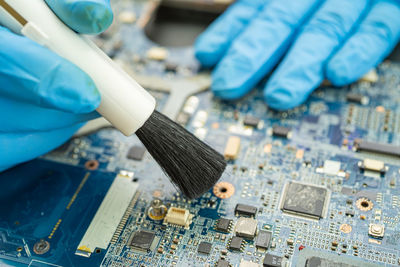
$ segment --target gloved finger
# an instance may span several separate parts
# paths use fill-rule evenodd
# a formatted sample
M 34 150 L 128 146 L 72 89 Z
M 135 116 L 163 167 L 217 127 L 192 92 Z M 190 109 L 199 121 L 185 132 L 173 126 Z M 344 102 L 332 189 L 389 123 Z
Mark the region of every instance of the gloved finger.
M 100 104 L 100 95 L 92 79 L 75 65 L 28 39 L 14 34 L 4 28 L 0 27 L 0 96 L 21 101 L 43 107 L 51 108 L 74 113 L 87 113 L 92 111 Z
M 90 113 L 80 114 L 75 114 L 68 112 L 64 112 L 52 109 L 42 108 L 38 106 L 0 97 L 0 114 L 8 114 L 5 116 L 0 115 L 0 126 L 1 124 L 0 132 L 20 133 L 22 132 L 29 133 L 37 131 L 47 131 L 67 127 L 99 117 L 99 114 L 95 111 Z
M 250 20 L 255 17 L 268 0 L 239 0 L 231 6 L 208 27 L 205 32 L 200 35 L 197 39 L 194 46 L 195 50 L 195 54 L 197 58 L 203 66 L 211 67 L 217 63 L 222 57 L 231 44 L 232 41 L 243 31 Z
M 272 0 L 264 6 L 263 10 L 249 23 L 247 28 L 234 41 L 224 57 L 217 66 L 212 75 L 213 80 L 211 88 L 217 96 L 227 99 L 233 99 L 241 97 L 251 90 L 275 65 L 287 49 L 293 37 L 295 32 L 300 26 L 315 10 L 321 1 L 309 0 Z
M 33 134 L 21 133 L 17 134 L 13 133 L 0 133 L 0 172 L 17 164 L 23 162 L 30 160 L 38 156 L 46 153 L 61 145 L 71 137 L 83 124 L 78 124 L 67 128 L 59 129 L 50 131 L 38 132 Z
M 361 23 L 356 31 L 336 54 L 332 58 L 327 65 L 326 70 L 326 76 L 335 86 L 342 86 L 348 84 L 357 80 L 371 69 L 381 62 L 392 50 L 399 41 L 400 37 L 400 2 L 393 0 L 379 0 L 374 3 L 369 13 Z
M 299 34 L 297 40 L 267 83 L 264 94 L 265 99 L 270 107 L 280 110 L 290 109 L 304 102 L 312 91 L 321 84 L 324 78 L 324 67 L 329 57 L 340 45 L 349 34 L 355 24 L 360 18 L 363 13 L 368 7 L 368 0 L 327 0 L 310 20 Z
M 113 15 L 110 4 L 110 0 L 46 0 L 46 2 L 51 9 L 56 13 L 59 18 L 71 28 L 79 33 L 90 34 L 96 34 L 102 32 L 110 26 L 113 20 Z

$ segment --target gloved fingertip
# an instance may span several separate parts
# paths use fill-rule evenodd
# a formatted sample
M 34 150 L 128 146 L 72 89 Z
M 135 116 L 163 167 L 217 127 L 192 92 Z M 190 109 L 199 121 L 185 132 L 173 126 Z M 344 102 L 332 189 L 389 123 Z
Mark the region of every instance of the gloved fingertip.
M 351 71 L 352 71 L 349 67 L 347 62 L 342 62 L 344 61 L 339 58 L 335 58 L 335 57 L 327 64 L 325 74 L 326 77 L 333 85 L 338 87 L 346 85 L 352 82 L 353 82 L 353 78 L 349 76 L 351 76 Z
M 235 82 L 235 81 L 230 74 L 231 72 L 223 71 L 220 69 L 218 69 L 213 73 L 212 78 L 212 82 L 211 89 L 216 96 L 223 99 L 228 100 L 234 100 L 243 97 L 247 92 L 247 91 L 243 86 L 243 85 Z
M 89 34 L 97 34 L 103 31 L 108 28 L 111 24 L 113 20 L 113 14 L 110 6 L 105 4 L 96 2 L 88 1 L 80 1 L 75 3 L 72 9 L 73 14 L 76 19 L 77 28 L 80 33 Z
M 42 106 L 53 108 L 60 110 L 77 114 L 93 112 L 99 105 L 101 100 L 100 94 L 91 78 L 87 74 L 71 63 L 66 61 L 62 61 L 43 79 L 38 90 L 38 93 L 41 97 Z
M 203 42 L 201 37 L 199 37 L 194 44 L 195 56 L 201 64 L 202 66 L 207 67 L 212 67 L 217 63 L 218 59 L 213 53 L 213 49 L 210 48 L 207 44 L 207 42 Z
M 286 88 L 281 87 L 277 87 L 273 88 L 273 87 L 267 85 L 266 89 L 264 91 L 264 99 L 268 106 L 276 110 L 287 110 L 295 107 L 302 103 L 305 100 L 302 98 L 296 98 L 291 91 Z

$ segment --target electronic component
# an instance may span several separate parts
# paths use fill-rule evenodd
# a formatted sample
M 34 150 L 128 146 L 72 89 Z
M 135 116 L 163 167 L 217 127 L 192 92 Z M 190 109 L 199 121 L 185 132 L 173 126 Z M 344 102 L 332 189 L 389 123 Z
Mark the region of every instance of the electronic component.
M 290 138 L 291 138 L 292 132 L 291 134 L 291 129 L 287 127 L 275 125 L 272 129 L 272 135 L 277 137 Z
M 219 259 L 216 264 L 215 267 L 228 267 L 230 266 L 229 262 L 224 259 Z
M 232 237 L 229 243 L 228 248 L 229 250 L 240 251 L 243 249 L 244 242 L 243 238 L 234 236 L 235 237 Z
M 106 249 L 109 243 L 133 197 L 138 187 L 138 182 L 131 182 L 134 174 L 131 172 L 125 171 L 121 171 L 114 180 L 90 224 L 78 246 L 75 254 L 80 256 L 89 257 L 96 248 Z
M 118 16 L 118 20 L 123 23 L 127 24 L 131 24 L 135 22 L 136 20 L 136 16 L 134 12 L 128 11 L 122 11 Z
M 370 159 L 366 158 L 368 159 L 364 159 L 361 163 L 361 160 L 358 164 L 359 168 L 364 170 L 373 171 L 377 172 L 384 173 L 387 171 L 387 167 L 385 166 L 384 162 L 379 160 Z
M 318 219 L 323 218 L 326 211 L 326 207 L 328 203 L 330 194 L 326 188 L 295 182 L 289 182 L 284 187 L 281 205 L 281 208 L 284 212 L 296 215 Z
M 200 253 L 206 254 L 210 254 L 212 248 L 212 244 L 208 242 L 204 242 L 204 241 L 199 243 L 197 251 Z
M 157 199 L 152 200 L 151 205 L 148 211 L 148 215 L 151 219 L 156 220 L 161 220 L 166 216 L 167 210 L 166 206 L 165 206 L 161 200 L 156 198 Z
M 361 198 L 359 198 L 356 202 L 356 206 L 359 210 L 364 211 L 368 211 L 372 209 L 373 207 L 373 203 L 370 199 L 363 197 Z
M 217 220 L 215 227 L 216 230 L 227 233 L 230 232 L 232 224 L 232 220 L 231 219 L 223 218 L 219 218 L 221 219 Z
M 346 99 L 348 102 L 352 102 L 363 105 L 367 105 L 369 102 L 369 98 L 370 97 L 359 94 L 353 93 L 349 93 L 346 95 Z
M 239 267 L 258 267 L 261 266 L 257 263 L 245 260 L 242 259 L 240 263 Z
M 378 238 L 383 238 L 385 230 L 384 225 L 382 224 L 376 224 L 372 223 L 369 225 L 369 229 L 368 234 L 373 237 Z
M 391 145 L 387 144 L 383 144 L 366 141 L 358 139 L 354 141 L 354 145 L 356 149 L 356 151 L 361 152 L 363 151 L 376 153 L 400 157 L 400 146 Z
M 168 56 L 168 51 L 166 48 L 162 47 L 151 47 L 147 52 L 147 58 L 152 59 L 150 60 L 155 60 L 160 61 L 165 60 Z
M 228 140 L 225 147 L 224 154 L 225 158 L 229 160 L 233 160 L 236 159 L 239 153 L 240 147 L 240 138 L 236 136 L 230 136 L 228 139 Z
M 168 210 L 166 215 L 164 219 L 164 224 L 172 224 L 176 225 L 183 226 L 187 229 L 192 222 L 193 215 L 187 210 L 188 209 L 174 207 L 170 207 Z
M 346 263 L 341 263 L 334 261 L 314 256 L 316 257 L 312 257 L 306 260 L 306 264 L 305 267 L 339 267 L 337 266 L 346 267 L 355 267 L 355 265 L 345 264 Z
M 219 198 L 224 199 L 230 198 L 234 194 L 235 190 L 235 188 L 231 183 L 225 182 L 218 182 L 213 188 L 213 192 L 215 196 Z
M 237 222 L 235 228 L 235 234 L 238 236 L 252 239 L 255 237 L 257 230 L 257 220 L 250 218 L 240 217 Z
M 265 255 L 263 262 L 263 267 L 280 267 L 282 266 L 282 262 L 283 258 L 278 256 L 274 255 L 268 253 L 268 254 Z
M 347 210 L 345 213 L 345 215 L 350 217 L 354 217 L 355 214 L 353 210 Z
M 255 216 L 257 212 L 257 208 L 253 206 L 238 203 L 235 208 L 235 214 L 238 215 L 253 216 L 253 217 Z
M 296 262 L 296 266 L 315 267 L 375 267 L 380 266 L 379 264 L 367 262 L 361 259 L 348 257 L 342 254 L 338 254 L 327 251 L 317 250 L 313 250 L 309 248 L 305 248 L 299 252 L 298 259 Z M 357 246 L 354 245 L 353 248 L 357 252 Z
M 132 160 L 141 161 L 143 158 L 146 151 L 146 148 L 142 146 L 132 146 L 129 150 L 127 156 L 127 158 Z
M 255 246 L 260 249 L 268 249 L 272 236 L 272 232 L 261 230 L 260 230 L 256 238 L 255 242 Z
M 129 245 L 133 248 L 142 251 L 146 252 L 150 251 L 150 249 L 155 238 L 155 233 L 148 231 L 143 230 L 139 230 L 139 231 L 134 232 L 129 242 Z
M 246 126 L 248 126 L 256 128 L 258 127 L 260 120 L 260 119 L 250 115 L 246 115 L 243 121 L 243 124 Z

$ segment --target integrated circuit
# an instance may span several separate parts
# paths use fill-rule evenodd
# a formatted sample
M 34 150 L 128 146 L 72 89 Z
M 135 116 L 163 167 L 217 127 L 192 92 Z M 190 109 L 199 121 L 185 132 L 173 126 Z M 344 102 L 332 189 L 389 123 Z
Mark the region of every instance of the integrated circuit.
M 216 230 L 227 233 L 230 232 L 232 224 L 232 220 L 230 219 L 224 218 L 220 218 L 216 223 L 215 228 Z
M 135 249 L 146 252 L 150 251 L 150 249 L 154 240 L 155 236 L 155 233 L 148 231 L 144 230 L 140 230 L 136 232 L 135 232 L 132 237 L 130 241 L 130 246 Z
M 141 161 L 143 158 L 146 151 L 146 148 L 141 146 L 132 146 L 129 150 L 127 156 L 127 158 L 132 160 Z
M 243 238 L 234 236 L 235 237 L 232 237 L 229 243 L 228 248 L 229 250 L 240 251 L 243 249 L 244 242 Z
M 258 248 L 264 249 L 268 249 L 272 236 L 272 232 L 261 230 L 258 234 L 255 241 L 255 246 Z
M 255 128 L 259 125 L 260 119 L 256 117 L 250 115 L 246 115 L 243 121 L 243 124 L 246 126 L 254 127 Z
M 272 135 L 277 137 L 290 138 L 291 138 L 291 128 L 286 127 L 282 126 L 275 125 L 272 129 Z
M 230 266 L 229 262 L 224 259 L 219 259 L 216 264 L 215 267 L 228 267 Z
M 235 234 L 238 236 L 252 239 L 255 237 L 257 230 L 257 220 L 250 218 L 240 217 L 237 222 L 235 228 Z
M 282 262 L 283 258 L 279 256 L 273 255 L 268 253 L 268 254 L 265 255 L 263 262 L 263 267 L 280 267 L 282 266 Z
M 200 253 L 206 254 L 210 254 L 212 248 L 212 244 L 208 242 L 203 242 L 205 241 L 201 242 L 200 242 L 198 246 L 198 250 L 196 250 Z
M 249 205 L 243 204 L 238 203 L 235 208 L 235 213 L 236 215 L 253 216 L 253 217 L 255 216 L 257 212 L 257 208 L 253 206 Z
M 282 198 L 281 208 L 284 212 L 300 216 L 312 218 L 317 219 L 324 217 L 324 216 L 329 199 L 329 193 L 327 189 L 321 187 L 295 182 L 290 182 L 285 185 Z

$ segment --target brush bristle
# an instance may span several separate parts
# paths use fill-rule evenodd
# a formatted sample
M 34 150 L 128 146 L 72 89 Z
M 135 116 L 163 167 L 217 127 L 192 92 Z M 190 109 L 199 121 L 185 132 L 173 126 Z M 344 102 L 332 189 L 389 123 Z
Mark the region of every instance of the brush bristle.
M 136 134 L 152 156 L 175 185 L 189 198 L 194 198 L 200 196 L 211 188 L 221 176 L 227 166 L 223 156 L 212 148 L 200 140 L 184 128 L 157 111 L 155 111 L 140 129 L 136 133 Z

